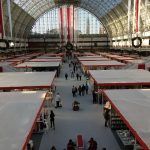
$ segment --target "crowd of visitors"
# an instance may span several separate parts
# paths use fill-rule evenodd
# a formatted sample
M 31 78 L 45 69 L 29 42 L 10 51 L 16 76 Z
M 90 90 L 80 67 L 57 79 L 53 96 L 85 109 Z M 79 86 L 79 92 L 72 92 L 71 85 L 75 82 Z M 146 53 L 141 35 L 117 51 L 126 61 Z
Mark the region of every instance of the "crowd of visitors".
M 82 77 L 82 73 L 80 69 L 80 65 L 78 61 L 76 60 L 70 60 L 69 65 L 70 73 L 70 77 L 73 78 L 76 76 L 76 79 L 81 81 Z M 67 73 L 65 73 L 65 79 L 67 80 L 69 76 L 69 74 Z
M 79 68 L 80 68 L 80 66 L 78 62 L 74 60 L 70 60 L 71 57 L 72 58 L 69 54 L 68 58 L 70 61 L 69 64 L 70 73 L 66 72 L 65 75 L 65 79 L 68 80 L 70 74 L 70 78 L 75 78 L 75 80 L 80 81 L 82 80 L 82 73 Z M 89 94 L 89 86 L 87 81 L 85 84 L 81 84 L 77 86 L 73 85 L 72 88 L 72 95 L 73 97 L 82 96 Z M 109 124 L 109 120 L 110 116 L 109 115 L 110 111 L 110 107 L 111 107 L 107 102 L 105 106 L 104 107 L 104 111 L 105 125 L 107 128 Z M 97 143 L 96 141 L 92 136 L 88 142 L 87 141 L 88 145 L 87 148 L 89 150 L 97 150 Z M 53 111 L 54 110 L 51 110 L 48 118 L 47 116 L 45 117 L 50 119 L 50 127 L 54 129 L 55 131 L 55 115 Z M 71 139 L 70 138 L 66 146 L 66 149 L 63 150 L 75 150 L 76 148 L 76 143 Z M 55 97 L 55 108 L 62 107 L 62 101 L 59 93 L 57 93 Z M 74 100 L 72 104 L 72 109 L 75 111 L 79 110 L 79 105 L 80 103 L 78 101 Z M 93 103 L 97 103 L 98 102 L 97 93 L 94 89 L 92 92 L 93 99 Z M 56 150 L 56 148 L 54 145 L 49 149 L 52 150 Z M 105 146 L 102 150 L 106 150 Z M 50 94 L 50 97 L 53 97 L 53 95 L 51 96 Z
M 89 87 L 87 83 L 85 85 L 83 84 L 78 86 L 78 87 L 73 85 L 72 89 L 72 93 L 73 97 L 76 97 L 78 92 L 79 97 L 80 96 L 84 96 L 86 92 L 87 95 L 88 93 Z

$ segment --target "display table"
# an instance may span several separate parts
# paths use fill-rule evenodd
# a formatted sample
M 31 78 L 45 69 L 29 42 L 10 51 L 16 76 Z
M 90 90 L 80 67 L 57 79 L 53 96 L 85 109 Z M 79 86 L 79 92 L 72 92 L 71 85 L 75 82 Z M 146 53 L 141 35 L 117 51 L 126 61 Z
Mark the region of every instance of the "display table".
M 28 89 L 40 89 L 45 88 L 49 89 L 51 87 L 56 74 L 56 70 L 55 72 L 10 72 L 0 73 L 0 90 L 8 90 L 21 89 L 19 90 Z
M 61 59 L 53 59 L 49 58 L 51 59 L 45 58 L 35 58 L 37 59 L 32 59 L 28 61 L 31 62 L 61 62 Z
M 105 88 L 138 88 L 142 88 L 142 86 L 150 86 L 150 72 L 146 71 L 147 70 L 135 69 L 127 69 L 125 70 L 89 70 L 89 73 L 91 77 L 94 81 L 96 85 L 97 86 L 102 89 Z
M 45 53 L 44 56 L 55 57 L 61 57 L 65 55 L 65 53 L 57 53 L 59 54 L 53 53 Z
M 61 61 L 59 62 L 25 62 L 21 64 L 15 66 L 15 67 L 20 69 L 24 69 L 25 72 L 27 70 L 28 72 L 28 69 L 32 69 L 32 71 L 55 71 L 56 69 L 57 73 L 57 75 L 58 77 L 60 73 L 60 69 Z
M 106 70 L 112 68 L 118 69 L 125 66 L 126 64 L 115 61 L 80 61 L 82 65 L 82 67 L 83 67 L 89 70 L 95 70 L 99 69 Z
M 8 59 L 7 62 L 23 62 L 26 58 L 27 57 L 23 58 L 25 57 L 17 57 L 19 58 Z
M 37 57 L 36 59 L 62 59 L 62 57 L 54 57 L 42 55 L 42 56 Z
M 34 125 L 35 125 L 37 118 L 40 113 L 44 103 L 45 93 L 45 92 L 34 91 L 26 92 L 28 91 L 24 92 L 2 92 L 0 95 L 0 145 L 0 150 L 26 150 L 26 146 L 30 139 Z
M 87 57 L 88 56 L 84 57 L 78 57 L 76 58 L 80 61 L 106 61 L 110 60 L 110 59 L 99 56 L 95 56 L 91 57 L 93 56 Z
M 80 57 L 84 56 L 82 57 L 87 56 L 98 56 L 96 54 L 89 52 L 82 53 L 78 52 L 73 52 L 73 53 L 76 57 L 79 56 L 79 57 L 82 56 Z
M 61 62 L 25 62 L 20 64 L 14 67 L 19 68 L 31 68 L 42 67 L 40 68 L 45 67 L 59 67 L 60 63 Z
M 144 63 L 144 60 L 140 59 L 135 59 L 129 60 L 131 59 L 127 60 L 127 59 L 123 61 L 126 63 L 130 63 L 137 64 Z
M 133 136 L 130 135 L 130 131 L 128 130 L 117 130 L 116 132 L 118 139 L 120 142 L 120 144 L 122 148 L 122 150 L 133 150 L 134 148 L 135 141 Z
M 132 133 L 138 142 L 142 146 L 144 150 L 149 150 L 150 148 L 150 89 L 129 89 L 127 90 L 105 90 L 103 91 L 103 95 L 106 100 L 110 101 L 111 104 L 113 109 L 119 114 L 121 118 Z
M 83 53 L 79 53 L 84 55 L 82 56 L 96 56 L 96 54 L 89 52 L 85 52 Z

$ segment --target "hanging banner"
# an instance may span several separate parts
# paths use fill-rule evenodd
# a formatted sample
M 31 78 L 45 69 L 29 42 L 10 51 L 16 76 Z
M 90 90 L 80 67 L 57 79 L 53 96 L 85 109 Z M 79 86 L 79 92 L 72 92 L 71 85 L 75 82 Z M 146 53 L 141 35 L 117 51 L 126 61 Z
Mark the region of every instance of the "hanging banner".
M 65 4 L 62 8 L 63 16 L 63 35 L 65 45 L 67 42 L 67 31 L 68 33 L 67 28 L 67 9 L 66 11 L 67 8 Z
M 139 30 L 139 25 L 138 27 L 139 23 L 139 0 L 136 0 L 136 32 L 140 31 Z
M 2 0 L 0 0 L 0 39 L 3 39 L 3 13 L 2 4 Z
M 60 9 L 60 32 L 61 42 L 61 46 L 63 46 L 63 15 L 62 6 Z
M 10 34 L 12 40 L 12 24 L 11 11 L 11 1 L 9 0 L 7 0 L 8 14 L 9 20 Z
M 68 39 L 68 42 L 70 42 L 70 7 L 67 7 L 67 24 L 68 36 L 67 35 Z
M 72 36 L 73 46 L 74 44 L 74 5 L 73 8 L 73 25 L 72 32 Z
M 63 43 L 67 44 L 68 43 L 73 43 L 74 39 L 74 22 L 75 24 L 74 19 L 74 9 L 73 5 L 69 6 L 64 5 L 64 7 L 63 5 L 60 9 L 60 31 L 62 34 L 60 36 L 61 38 L 63 33 Z
M 141 0 L 136 0 L 136 3 L 134 0 L 135 4 L 135 15 L 136 29 L 136 37 L 132 38 L 132 45 L 134 48 L 138 48 L 141 47 L 142 43 L 142 39 L 139 35 L 140 23 L 140 6 Z

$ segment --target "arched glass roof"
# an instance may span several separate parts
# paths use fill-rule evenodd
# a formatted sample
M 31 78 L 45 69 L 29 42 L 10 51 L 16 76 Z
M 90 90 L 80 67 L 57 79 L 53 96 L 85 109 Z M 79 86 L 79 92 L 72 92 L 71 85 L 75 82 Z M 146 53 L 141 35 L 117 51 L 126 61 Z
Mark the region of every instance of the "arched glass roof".
M 23 9 L 29 14 L 33 17 L 36 18 L 45 12 L 46 10 L 55 6 L 55 4 L 53 0 L 14 0 L 15 3 Z
M 107 13 L 112 9 L 118 5 L 118 4 L 122 2 L 122 0 L 58 0 L 60 1 L 56 0 L 12 0 L 23 9 L 34 18 L 36 19 L 42 14 L 48 10 L 56 6 L 64 4 L 74 4 L 79 6 L 90 11 L 91 13 L 96 14 L 100 17 L 104 16 Z
M 75 7 L 75 30 L 80 32 L 82 34 L 102 34 L 106 33 L 106 31 L 100 21 L 94 15 L 87 11 L 81 8 L 77 7 L 76 9 Z M 37 34 L 37 33 L 41 34 L 46 33 L 51 34 L 55 34 L 59 33 L 60 27 L 60 23 L 59 8 L 55 8 L 47 12 L 43 15 L 39 17 L 33 26 L 32 30 L 32 34 Z

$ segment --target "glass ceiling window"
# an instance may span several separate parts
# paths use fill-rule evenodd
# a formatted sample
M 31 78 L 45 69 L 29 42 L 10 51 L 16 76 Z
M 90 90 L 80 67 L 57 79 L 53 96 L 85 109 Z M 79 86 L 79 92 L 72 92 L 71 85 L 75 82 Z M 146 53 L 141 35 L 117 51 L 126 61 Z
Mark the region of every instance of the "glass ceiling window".
M 80 8 L 75 8 L 75 31 L 77 31 L 81 33 L 82 34 L 102 34 L 106 33 L 106 32 L 103 26 L 100 22 L 95 16 L 88 12 Z M 49 11 L 40 17 L 36 22 L 31 30 L 32 34 L 59 34 L 60 30 L 60 23 L 59 8 L 52 9 L 54 10 Z
M 65 1 L 59 0 L 57 0 L 57 2 L 56 4 L 56 0 L 13 0 L 15 3 L 23 9 L 29 14 L 36 19 L 40 16 L 45 12 L 50 9 L 55 7 L 56 5 L 60 3 L 61 4 Z M 121 0 L 79 0 L 79 6 L 80 6 L 85 9 L 88 10 L 93 13 L 96 12 L 99 17 L 100 17 L 106 14 L 107 13 L 117 5 L 123 1 Z M 76 2 L 73 0 L 72 0 L 71 4 L 72 3 Z
M 53 0 L 13 0 L 15 3 L 23 9 L 29 14 L 33 17 L 36 18 L 42 14 L 48 9 L 54 6 L 55 4 Z
M 52 34 L 58 34 L 59 32 L 59 23 L 60 25 L 59 18 L 59 10 L 60 9 L 56 8 L 54 9 L 50 11 L 49 11 L 40 17 L 36 22 L 32 29 L 32 33 L 36 33 L 45 34 L 45 33 Z
M 89 10 L 91 10 L 91 12 L 97 12 L 99 16 L 103 16 L 107 14 L 105 13 L 107 13 L 112 9 L 118 5 L 118 4 L 122 2 L 122 0 L 87 0 L 89 1 L 85 0 L 82 0 L 81 3 L 81 8 L 83 5 L 83 8 L 85 8 L 89 7 Z

